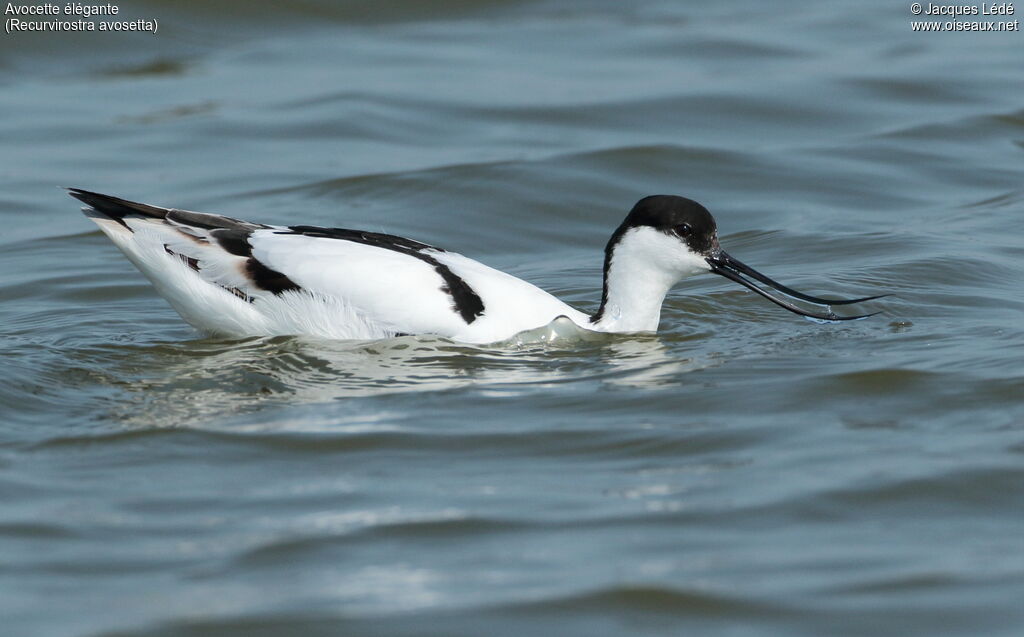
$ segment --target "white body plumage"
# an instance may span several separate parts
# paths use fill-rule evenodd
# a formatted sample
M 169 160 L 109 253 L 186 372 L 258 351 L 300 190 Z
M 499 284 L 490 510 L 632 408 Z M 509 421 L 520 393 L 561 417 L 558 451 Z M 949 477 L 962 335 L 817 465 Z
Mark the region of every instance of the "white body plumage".
M 302 289 L 274 293 L 257 287 L 243 275 L 246 258 L 228 253 L 214 243 L 199 244 L 166 223 L 145 219 L 125 219 L 127 228 L 114 220 L 93 216 L 98 225 L 187 322 L 203 332 L 224 337 L 267 336 L 300 334 L 332 339 L 372 339 L 392 337 L 398 334 L 434 334 L 469 343 L 494 342 L 545 324 L 563 314 L 581 326 L 589 326 L 589 318 L 536 286 L 455 253 L 430 251 L 432 255 L 478 292 L 486 310 L 468 324 L 452 306 L 452 298 L 441 290 L 445 283 L 429 264 L 412 257 L 383 248 L 327 238 L 273 234 L 283 228 L 259 229 L 251 237 L 253 256 L 276 271 L 283 272 Z M 199 260 L 199 271 L 189 267 L 187 257 Z
M 739 275 L 743 273 L 797 298 L 821 304 L 858 302 L 812 298 L 780 285 L 725 254 L 719 248 L 715 221 L 702 205 L 681 197 L 659 195 L 641 199 L 611 237 L 605 249 L 603 294 L 599 310 L 591 317 L 531 284 L 459 254 L 393 235 L 315 226 L 268 226 L 216 215 L 156 207 L 73 188 L 69 193 L 88 205 L 83 209 L 188 323 L 209 334 L 229 337 L 303 335 L 334 339 L 374 339 L 406 334 L 432 334 L 467 343 L 490 343 L 505 340 L 564 316 L 580 327 L 601 332 L 656 332 L 662 304 L 669 289 L 682 278 L 710 271 L 726 276 L 796 313 L 821 319 L 841 320 L 833 314 L 822 315 L 806 312 L 761 290 Z

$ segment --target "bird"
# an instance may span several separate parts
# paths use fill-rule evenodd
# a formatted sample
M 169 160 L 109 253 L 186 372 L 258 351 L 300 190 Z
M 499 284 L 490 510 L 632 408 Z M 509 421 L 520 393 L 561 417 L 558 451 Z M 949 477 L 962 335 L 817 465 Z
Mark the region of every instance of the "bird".
M 469 344 L 497 343 L 565 316 L 578 327 L 603 333 L 652 333 L 658 330 L 663 299 L 677 282 L 694 275 L 712 273 L 728 278 L 791 312 L 821 322 L 859 320 L 879 313 L 839 316 L 830 307 L 873 300 L 885 295 L 848 299 L 828 299 L 807 295 L 781 284 L 730 256 L 720 246 L 715 218 L 701 203 L 678 195 L 650 195 L 639 200 L 611 236 L 604 250 L 602 295 L 598 309 L 592 315 L 579 310 L 530 283 L 455 252 L 392 234 L 310 225 L 266 225 L 225 216 L 150 205 L 70 187 L 67 193 L 84 203 L 83 211 L 145 276 L 187 323 L 210 336 L 233 338 L 294 335 L 333 339 L 367 340 L 427 334 Z M 764 287 L 793 299 L 826 307 L 821 311 L 804 309 Z

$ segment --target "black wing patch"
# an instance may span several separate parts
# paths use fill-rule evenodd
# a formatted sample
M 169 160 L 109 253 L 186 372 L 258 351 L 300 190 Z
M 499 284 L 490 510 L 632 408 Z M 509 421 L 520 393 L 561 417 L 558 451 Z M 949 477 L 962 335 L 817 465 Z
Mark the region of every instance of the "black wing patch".
M 252 233 L 258 226 L 223 217 L 193 213 L 187 213 L 198 218 L 204 225 L 197 223 L 186 223 L 187 218 L 175 209 L 168 214 L 168 218 L 181 225 L 189 225 L 209 229 L 208 236 L 215 240 L 220 248 L 233 255 L 246 258 L 243 273 L 257 288 L 268 291 L 275 295 L 288 291 L 300 291 L 301 287 L 284 274 L 268 267 L 252 256 L 252 248 L 248 240 Z M 251 303 L 253 298 L 233 288 L 228 289 Z M 198 261 L 189 257 L 182 257 L 189 259 L 188 264 L 198 271 Z M 210 223 L 222 221 L 223 225 L 215 226 Z
M 452 298 L 453 308 L 467 324 L 473 323 L 485 310 L 484 302 L 468 283 L 424 250 L 445 251 L 430 245 L 394 235 L 336 228 L 326 228 L 314 226 L 291 226 L 286 230 L 278 231 L 274 234 L 290 234 L 350 241 L 379 248 L 391 250 L 420 260 L 431 266 L 441 277 L 445 284 L 440 289 Z
M 233 255 L 247 258 L 244 272 L 250 280 L 258 287 L 277 295 L 287 291 L 298 291 L 302 288 L 284 274 L 268 267 L 252 256 L 252 248 L 248 240 L 252 233 L 253 228 L 232 225 L 213 229 L 209 233 L 221 248 Z
M 253 257 L 250 257 L 246 262 L 246 273 L 256 286 L 277 295 L 281 294 L 288 291 L 300 291 L 302 288 L 283 273 L 272 269 L 266 266 Z
M 165 252 L 172 256 L 179 258 L 183 262 L 191 269 L 196 272 L 200 271 L 199 261 L 195 258 L 174 251 L 165 243 L 164 248 Z M 238 288 L 221 285 L 222 288 L 230 292 L 237 297 L 249 303 L 254 303 L 254 298 L 248 295 L 243 291 Z

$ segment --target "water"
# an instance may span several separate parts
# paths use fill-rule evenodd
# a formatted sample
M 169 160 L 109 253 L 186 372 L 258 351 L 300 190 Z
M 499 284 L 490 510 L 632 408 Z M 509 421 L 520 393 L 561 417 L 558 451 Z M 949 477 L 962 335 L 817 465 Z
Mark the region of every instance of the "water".
M 1024 169 L 1024 72 L 1021 33 L 911 33 L 909 8 L 899 3 L 632 2 L 251 3 L 151 1 L 122 6 L 122 17 L 159 19 L 154 34 L 20 34 L 0 36 L 0 222 L 0 353 L 0 610 L 6 635 L 187 635 L 1019 635 L 1024 626 L 1024 328 Z M 422 336 L 358 344 L 292 339 L 206 340 L 185 325 L 56 185 L 269 222 L 338 225 L 398 233 L 456 250 L 537 283 L 584 310 L 599 302 L 600 249 L 631 204 L 647 193 L 684 193 L 716 213 L 726 251 L 812 295 L 893 294 L 863 307 L 884 314 L 848 324 L 815 326 L 716 276 L 690 280 L 669 295 L 659 335 L 468 347 Z

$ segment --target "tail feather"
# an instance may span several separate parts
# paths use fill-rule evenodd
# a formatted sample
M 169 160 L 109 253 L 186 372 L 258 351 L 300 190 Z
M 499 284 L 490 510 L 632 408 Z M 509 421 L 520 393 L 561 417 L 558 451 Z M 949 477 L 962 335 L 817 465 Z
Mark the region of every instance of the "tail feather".
M 270 227 L 219 215 L 152 206 L 75 188 L 68 190 L 70 195 L 89 205 L 82 209 L 128 257 L 132 262 L 158 286 L 168 290 L 180 288 L 181 281 L 176 276 L 178 262 L 184 263 L 193 272 L 184 280 L 191 280 L 194 274 L 207 283 L 216 285 L 249 302 L 270 290 L 275 294 L 299 287 L 284 275 L 264 266 L 253 258 L 249 237 L 256 231 Z M 174 259 L 168 262 L 168 254 Z

